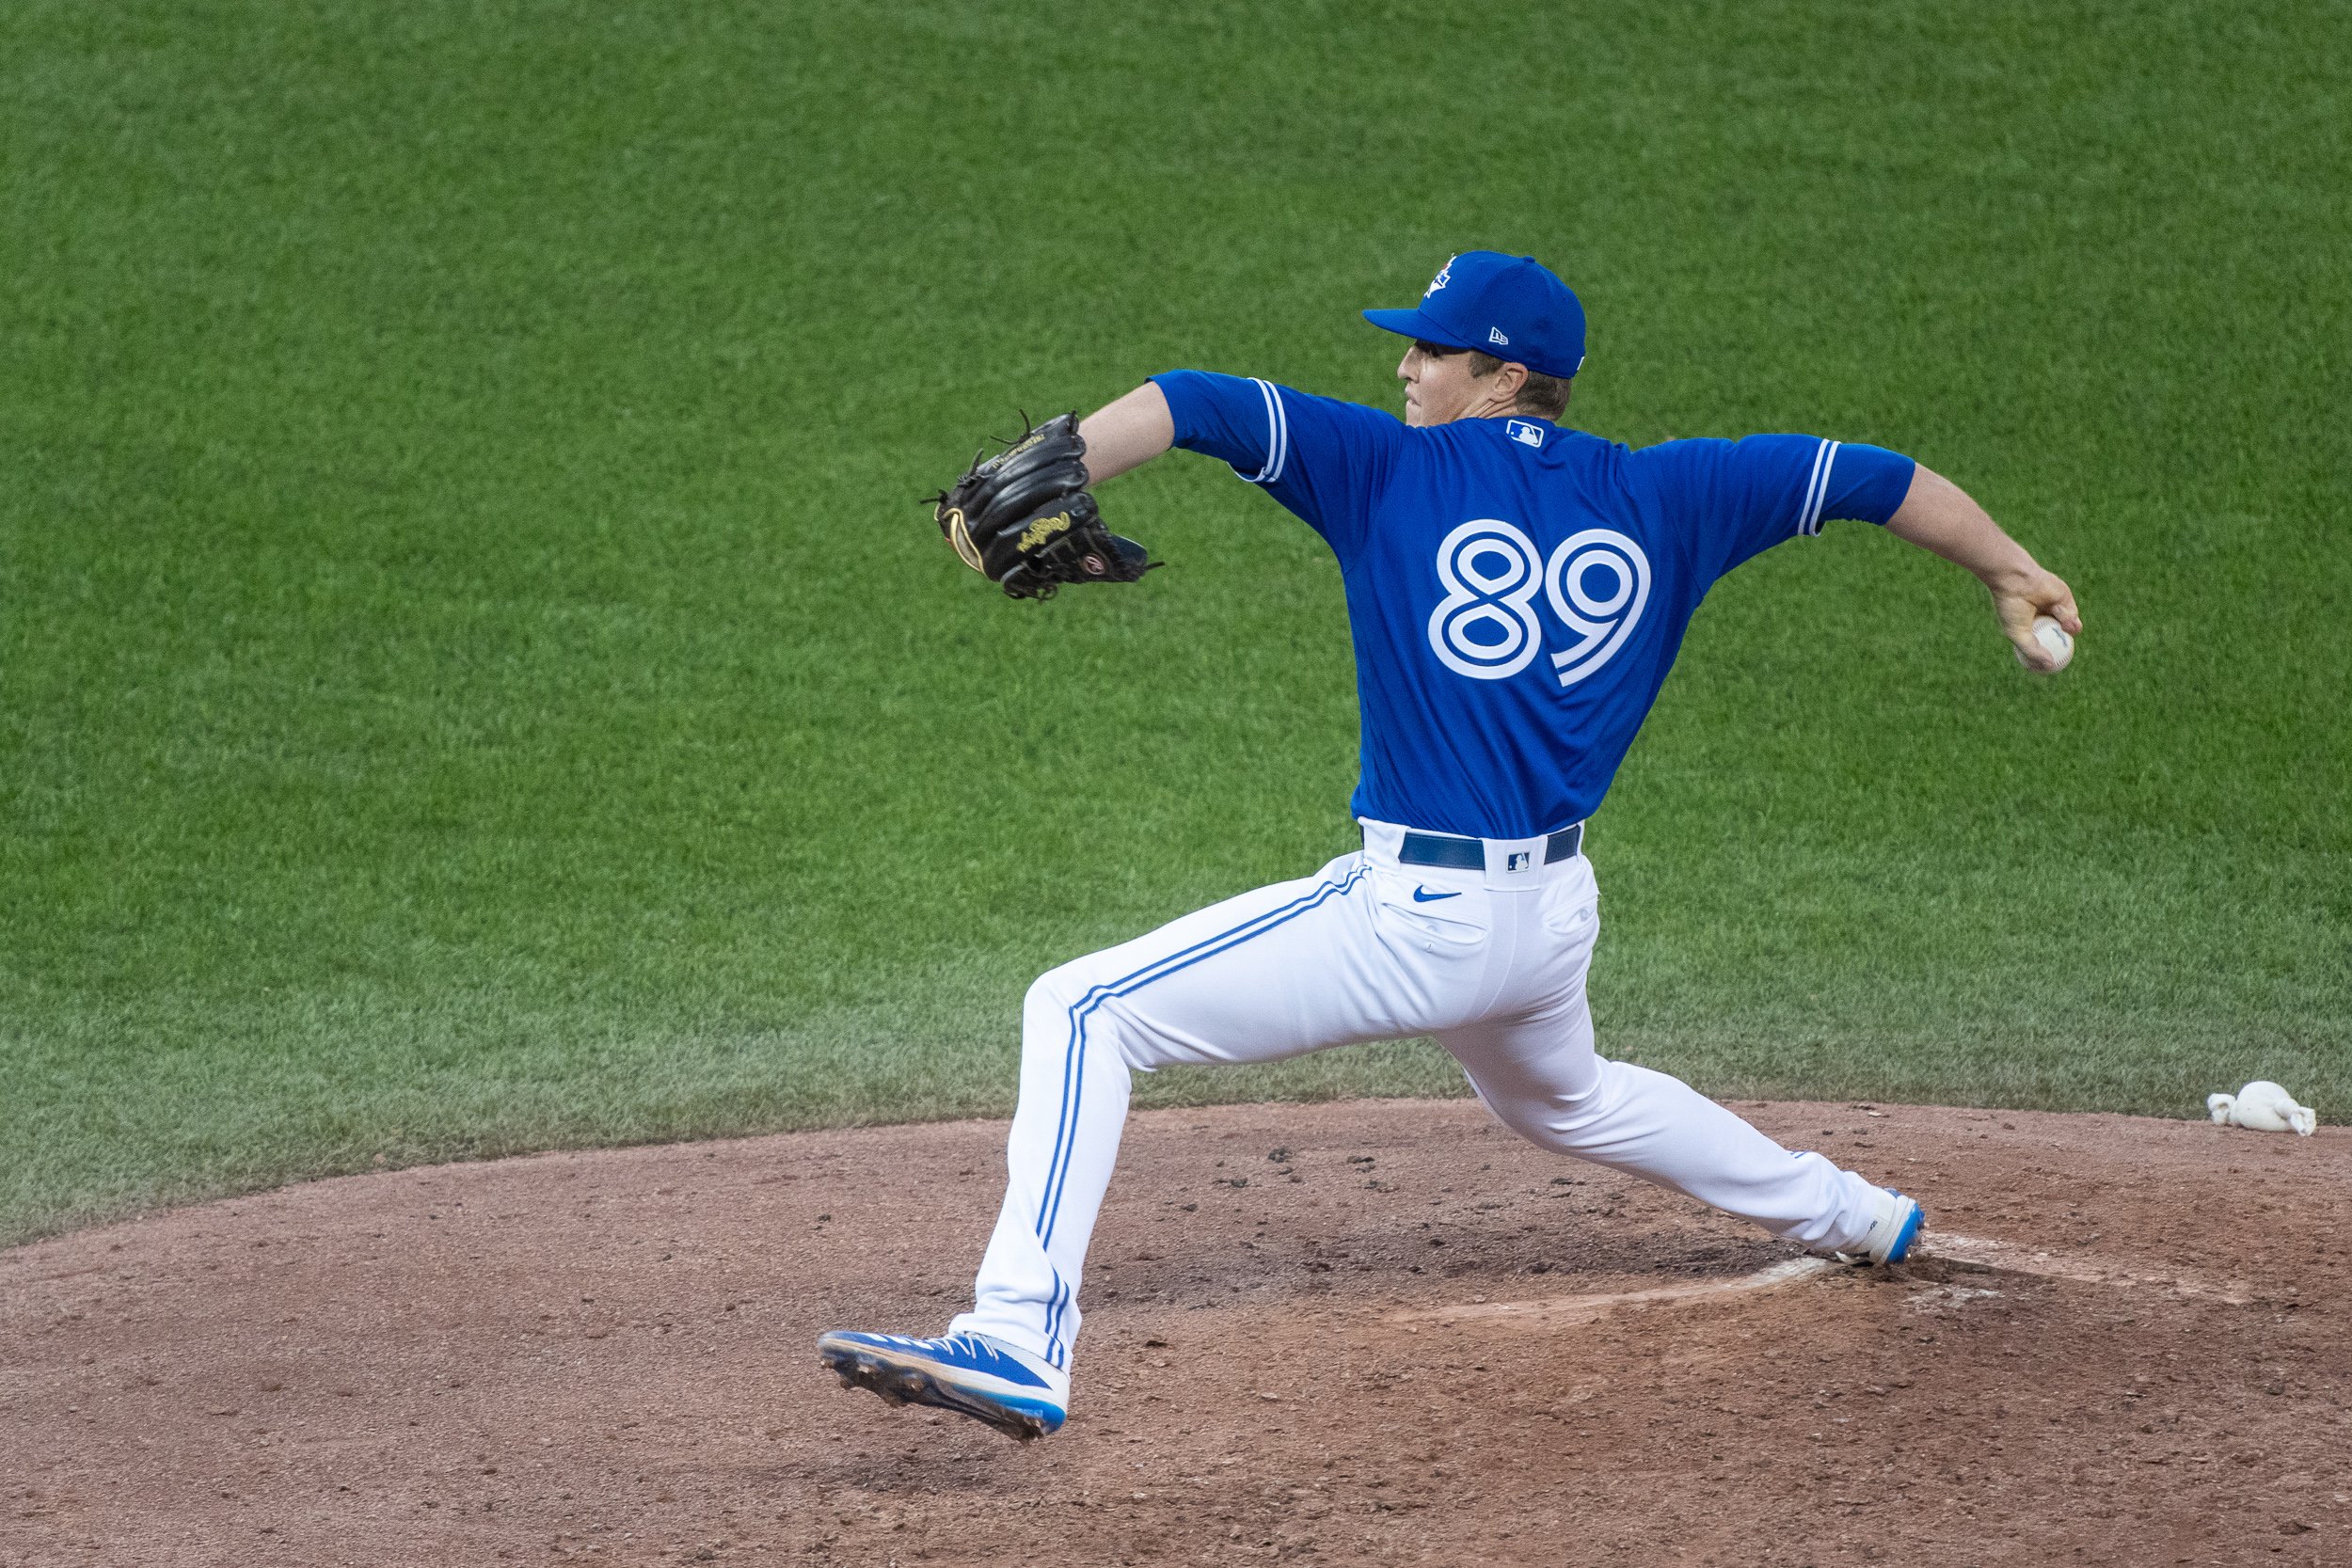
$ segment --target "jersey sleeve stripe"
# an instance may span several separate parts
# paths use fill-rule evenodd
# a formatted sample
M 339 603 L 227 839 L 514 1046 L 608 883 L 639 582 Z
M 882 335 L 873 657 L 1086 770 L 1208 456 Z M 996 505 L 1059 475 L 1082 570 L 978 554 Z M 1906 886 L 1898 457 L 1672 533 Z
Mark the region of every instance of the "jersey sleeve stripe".
M 1804 509 L 1800 517 L 1798 531 L 1804 534 L 1818 534 L 1837 451 L 1843 443 L 1824 440 L 1817 454 L 1813 480 L 1809 485 Z
M 1278 400 L 1269 383 L 1262 379 L 1256 379 L 1255 384 L 1261 393 L 1268 420 L 1267 456 L 1257 474 L 1248 477 L 1251 483 L 1263 484 L 1270 481 L 1279 451 L 1279 421 Z
M 1795 531 L 1799 536 L 1807 532 L 1807 520 L 1821 481 L 1823 460 L 1827 454 L 1829 443 L 1824 438 L 1818 445 L 1796 522 Z
M 1286 467 L 1289 451 L 1289 432 L 1287 409 L 1281 400 L 1279 388 L 1272 388 L 1279 430 L 1279 444 L 1274 471 L 1268 483 L 1279 480 Z
M 1263 379 L 1253 378 L 1265 404 L 1269 424 L 1266 461 L 1258 473 L 1248 477 L 1251 483 L 1262 484 L 1271 483 L 1279 478 L 1286 462 L 1288 441 L 1287 414 L 1281 403 L 1279 388 Z

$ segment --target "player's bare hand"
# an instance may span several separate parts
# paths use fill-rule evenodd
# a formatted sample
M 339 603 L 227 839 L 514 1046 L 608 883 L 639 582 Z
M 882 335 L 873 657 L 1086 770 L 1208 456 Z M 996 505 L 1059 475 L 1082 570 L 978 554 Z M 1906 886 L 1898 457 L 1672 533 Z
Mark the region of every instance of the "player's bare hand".
M 2035 567 L 2020 574 L 2014 581 L 2004 581 L 1991 587 L 1997 618 L 2023 663 L 2032 670 L 2048 673 L 2062 663 L 2035 634 L 2034 622 L 2044 615 L 2056 621 L 2071 639 L 2081 635 L 2082 624 L 2072 591 L 2064 581 L 2049 572 Z

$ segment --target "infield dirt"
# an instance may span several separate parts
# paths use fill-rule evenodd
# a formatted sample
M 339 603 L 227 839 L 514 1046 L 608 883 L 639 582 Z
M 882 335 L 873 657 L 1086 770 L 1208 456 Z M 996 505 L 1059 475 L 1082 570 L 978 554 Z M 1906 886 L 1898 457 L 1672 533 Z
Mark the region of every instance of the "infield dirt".
M 1527 1148 L 1470 1102 L 1390 1101 L 1164 1111 L 1136 1118 L 1097 1239 L 1071 1424 L 1055 1439 L 1020 1447 L 973 1424 L 842 1390 L 814 1362 L 812 1337 L 830 1325 L 934 1332 L 961 1303 L 999 1196 L 1002 1124 L 967 1122 L 575 1154 L 349 1178 L 133 1221 L 0 1253 L 0 1563 L 2352 1563 L 2351 1132 L 2297 1140 L 2185 1122 L 1899 1106 L 1740 1104 L 1763 1127 L 1920 1196 L 1931 1216 L 1925 1257 L 1903 1270 L 1804 1269 L 1792 1250 L 1676 1196 Z

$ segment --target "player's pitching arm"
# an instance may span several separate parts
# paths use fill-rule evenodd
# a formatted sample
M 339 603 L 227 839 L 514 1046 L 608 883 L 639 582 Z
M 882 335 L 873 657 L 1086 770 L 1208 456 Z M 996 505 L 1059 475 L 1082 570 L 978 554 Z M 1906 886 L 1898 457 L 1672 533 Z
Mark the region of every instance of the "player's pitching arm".
M 2057 667 L 2052 653 L 2032 635 L 2032 623 L 2041 614 L 2054 618 L 2071 638 L 2081 635 L 2081 621 L 2070 587 L 2045 569 L 1960 487 L 1919 464 L 1901 505 L 1886 524 L 1887 531 L 1973 572 L 1989 589 L 2001 627 L 2029 668 L 2046 672 Z

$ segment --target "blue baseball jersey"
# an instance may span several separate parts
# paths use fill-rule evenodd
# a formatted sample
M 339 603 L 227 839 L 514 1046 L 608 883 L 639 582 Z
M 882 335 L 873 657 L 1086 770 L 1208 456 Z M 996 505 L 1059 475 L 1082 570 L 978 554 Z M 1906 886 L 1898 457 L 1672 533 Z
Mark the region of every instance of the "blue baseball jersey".
M 1595 811 L 1663 683 L 1695 610 L 1715 579 L 1764 549 L 1839 517 L 1883 524 L 1902 503 L 1915 468 L 1911 459 L 1879 448 L 1795 435 L 1672 441 L 1638 451 L 1527 416 L 1409 427 L 1389 413 L 1244 378 L 1182 370 L 1154 377 L 1173 411 L 1176 445 L 1218 457 L 1318 531 L 1342 567 L 1358 673 L 1362 768 L 1351 808 L 1358 816 L 1466 836 L 1528 838 L 1582 820 Z

